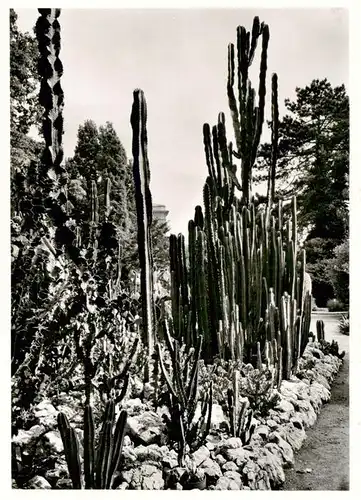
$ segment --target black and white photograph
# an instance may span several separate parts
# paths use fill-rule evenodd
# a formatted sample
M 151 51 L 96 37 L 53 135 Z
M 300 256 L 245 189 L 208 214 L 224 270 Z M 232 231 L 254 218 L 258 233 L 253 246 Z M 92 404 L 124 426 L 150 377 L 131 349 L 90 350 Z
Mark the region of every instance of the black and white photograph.
M 351 491 L 350 483 L 350 422 L 350 86 L 350 12 L 346 6 L 300 7 L 240 6 L 135 8 L 74 5 L 63 7 L 10 7 L 2 13 L 7 16 L 9 75 L 9 131 L 8 188 L 10 223 L 9 268 L 9 331 L 3 331 L 5 357 L 12 374 L 2 376 L 10 385 L 11 443 L 6 481 L 13 490 L 134 490 Z

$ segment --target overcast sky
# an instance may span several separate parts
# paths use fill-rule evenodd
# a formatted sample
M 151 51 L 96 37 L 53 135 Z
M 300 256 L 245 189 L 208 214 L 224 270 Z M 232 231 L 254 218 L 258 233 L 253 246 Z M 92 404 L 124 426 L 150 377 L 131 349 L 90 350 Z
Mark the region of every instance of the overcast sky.
M 269 98 L 271 73 L 278 72 L 281 116 L 284 98 L 294 98 L 296 86 L 303 87 L 316 78 L 328 78 L 333 85 L 345 84 L 348 89 L 348 19 L 346 9 L 296 9 L 152 10 L 75 10 L 63 9 L 59 19 L 62 30 L 62 47 L 60 56 L 64 66 L 62 84 L 65 95 L 64 117 L 65 121 L 64 147 L 66 157 L 72 156 L 76 140 L 78 126 L 88 119 L 94 120 L 97 125 L 112 121 L 129 157 L 131 153 L 131 136 L 130 115 L 134 88 L 144 89 L 148 107 L 148 132 L 153 202 L 165 204 L 170 212 L 169 216 L 172 232 L 186 232 L 189 218 L 193 217 L 194 205 L 201 203 L 203 186 L 207 173 L 203 149 L 202 128 L 204 121 L 215 125 L 219 111 L 225 111 L 229 139 L 232 139 L 226 92 L 227 66 L 227 44 L 235 41 L 238 24 L 251 30 L 253 17 L 257 15 L 269 25 L 271 35 L 268 54 L 267 92 Z M 17 9 L 19 29 L 30 32 L 38 16 L 37 9 Z M 258 58 L 251 74 L 252 83 L 258 88 Z M 270 117 L 269 99 L 265 116 Z

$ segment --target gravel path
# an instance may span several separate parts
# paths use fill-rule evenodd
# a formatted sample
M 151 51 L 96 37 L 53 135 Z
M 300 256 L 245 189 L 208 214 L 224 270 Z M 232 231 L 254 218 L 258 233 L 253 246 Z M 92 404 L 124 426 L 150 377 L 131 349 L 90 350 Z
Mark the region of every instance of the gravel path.
M 282 490 L 349 490 L 349 370 L 348 337 L 339 334 L 335 331 L 328 331 L 325 324 L 326 340 L 330 341 L 334 339 L 338 341 L 341 349 L 346 351 L 344 362 L 332 386 L 332 393 L 330 402 L 323 406 L 315 426 L 307 430 L 307 438 L 302 448 L 295 456 L 295 464 L 293 469 L 286 471 L 286 480 L 283 486 Z

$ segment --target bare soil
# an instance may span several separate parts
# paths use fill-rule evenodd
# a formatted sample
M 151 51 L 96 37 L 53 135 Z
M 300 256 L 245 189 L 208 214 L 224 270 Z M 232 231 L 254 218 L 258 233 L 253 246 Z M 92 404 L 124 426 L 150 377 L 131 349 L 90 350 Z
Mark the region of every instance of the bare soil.
M 347 352 L 340 370 L 333 383 L 330 402 L 323 406 L 315 426 L 307 430 L 307 437 L 300 451 L 295 454 L 295 463 L 294 468 L 286 471 L 286 480 L 282 488 L 284 490 L 320 490 L 324 491 L 337 490 L 349 490 L 349 368 L 348 337 L 338 338 L 337 332 L 333 332 L 332 338 L 338 341 Z M 330 340 L 326 335 L 326 340 Z

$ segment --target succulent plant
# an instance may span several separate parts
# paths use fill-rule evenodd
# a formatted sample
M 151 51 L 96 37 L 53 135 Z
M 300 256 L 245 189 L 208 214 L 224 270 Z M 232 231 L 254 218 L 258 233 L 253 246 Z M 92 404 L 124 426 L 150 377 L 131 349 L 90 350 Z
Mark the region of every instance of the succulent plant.
M 97 447 L 95 444 L 95 432 L 93 414 L 91 406 L 87 405 L 84 412 L 84 472 L 82 475 L 78 438 L 74 429 L 70 424 L 68 419 L 64 413 L 58 413 L 58 425 L 64 447 L 65 455 L 69 473 L 73 485 L 73 489 L 94 489 L 112 489 L 113 483 L 116 475 L 120 460 L 126 426 L 127 412 L 122 410 L 117 420 L 114 431 L 113 430 L 115 422 L 115 404 L 112 399 L 107 403 L 103 418 L 103 422 Z

